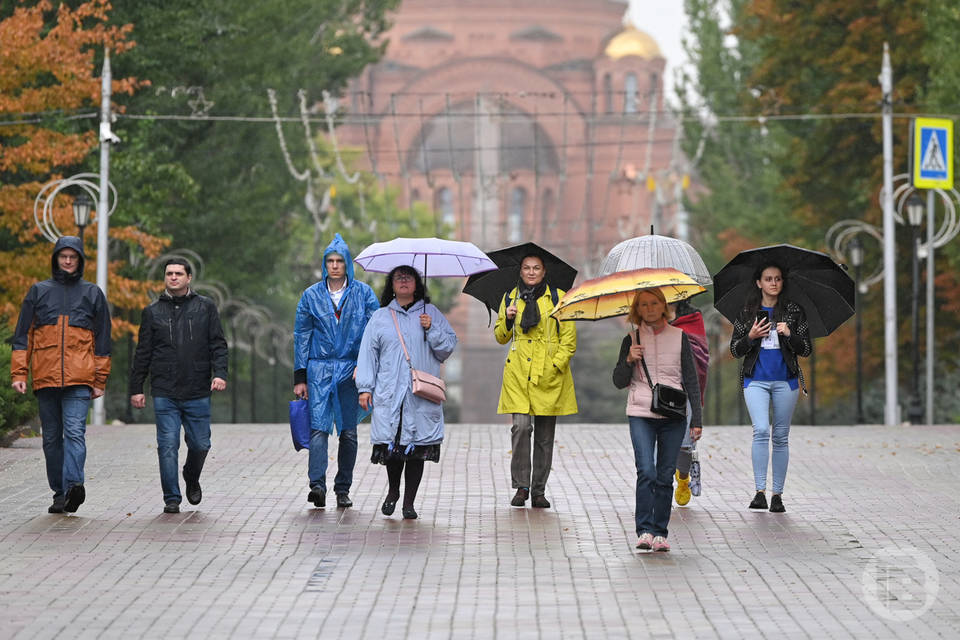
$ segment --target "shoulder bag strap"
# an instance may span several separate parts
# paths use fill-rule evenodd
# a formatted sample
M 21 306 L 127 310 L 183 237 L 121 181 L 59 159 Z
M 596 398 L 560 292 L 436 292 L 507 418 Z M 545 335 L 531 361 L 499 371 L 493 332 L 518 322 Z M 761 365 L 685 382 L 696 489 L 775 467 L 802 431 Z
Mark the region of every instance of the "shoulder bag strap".
M 653 387 L 648 369 L 645 360 L 642 355 L 640 360 L 647 383 L 652 391 Z M 632 346 L 639 343 L 638 334 L 636 337 L 633 331 L 630 334 Z
M 412 363 L 403 338 L 399 325 L 397 316 L 394 310 L 390 308 L 390 313 L 391 313 L 396 330 L 408 364 L 412 369 Z

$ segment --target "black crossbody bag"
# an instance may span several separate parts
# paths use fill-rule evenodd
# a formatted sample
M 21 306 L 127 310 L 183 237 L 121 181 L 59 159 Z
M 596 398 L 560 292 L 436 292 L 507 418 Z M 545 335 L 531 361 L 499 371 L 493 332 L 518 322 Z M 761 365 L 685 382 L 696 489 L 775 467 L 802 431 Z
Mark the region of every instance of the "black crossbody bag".
M 651 411 L 666 418 L 677 420 L 686 420 L 686 413 L 687 395 L 684 390 L 658 383 L 656 385 L 652 384 L 651 378 L 644 358 L 641 356 L 641 363 L 646 380 L 652 392 Z

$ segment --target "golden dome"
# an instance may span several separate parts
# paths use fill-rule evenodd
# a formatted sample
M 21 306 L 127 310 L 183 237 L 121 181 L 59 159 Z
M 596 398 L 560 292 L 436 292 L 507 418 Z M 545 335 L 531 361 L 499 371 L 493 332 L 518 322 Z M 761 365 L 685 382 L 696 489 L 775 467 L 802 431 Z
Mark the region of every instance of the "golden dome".
M 654 59 L 663 57 L 657 44 L 651 36 L 639 30 L 631 24 L 627 24 L 621 32 L 610 40 L 604 52 L 607 57 L 616 60 L 628 56 L 636 56 L 646 59 Z

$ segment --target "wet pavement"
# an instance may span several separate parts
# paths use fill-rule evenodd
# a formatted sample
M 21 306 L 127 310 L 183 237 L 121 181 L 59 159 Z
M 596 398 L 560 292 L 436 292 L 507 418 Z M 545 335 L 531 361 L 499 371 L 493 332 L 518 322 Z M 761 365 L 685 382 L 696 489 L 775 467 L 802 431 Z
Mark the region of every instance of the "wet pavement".
M 745 427 L 706 428 L 702 444 L 703 494 L 685 508 L 674 508 L 670 528 L 671 553 L 637 553 L 633 514 L 635 469 L 626 425 L 561 424 L 558 428 L 548 510 L 510 508 L 508 425 L 449 425 L 440 464 L 427 464 L 417 504 L 418 521 L 384 516 L 378 510 L 387 490 L 385 470 L 369 463 L 369 445 L 361 444 L 350 509 L 314 509 L 306 501 L 306 452 L 294 452 L 286 425 L 214 425 L 212 450 L 202 479 L 204 502 L 163 515 L 153 425 L 91 427 L 88 433 L 87 500 L 74 516 L 50 515 L 39 437 L 21 439 L 0 455 L 0 638 L 166 638 L 404 638 L 960 638 L 960 503 L 956 491 L 960 460 L 960 430 L 956 427 L 793 427 L 784 514 L 751 511 L 750 430 Z

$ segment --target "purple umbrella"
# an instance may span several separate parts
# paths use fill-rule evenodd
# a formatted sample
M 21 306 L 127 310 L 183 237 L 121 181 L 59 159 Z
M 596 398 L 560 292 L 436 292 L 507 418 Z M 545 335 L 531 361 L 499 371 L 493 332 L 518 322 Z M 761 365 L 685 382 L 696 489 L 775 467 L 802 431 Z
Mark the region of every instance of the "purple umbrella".
M 353 259 L 366 271 L 381 273 L 388 273 L 398 266 L 410 266 L 423 275 L 425 280 L 424 287 L 428 277 L 466 277 L 473 274 L 498 269 L 497 265 L 483 252 L 470 242 L 448 240 L 436 238 L 398 238 L 385 242 L 373 243 Z

